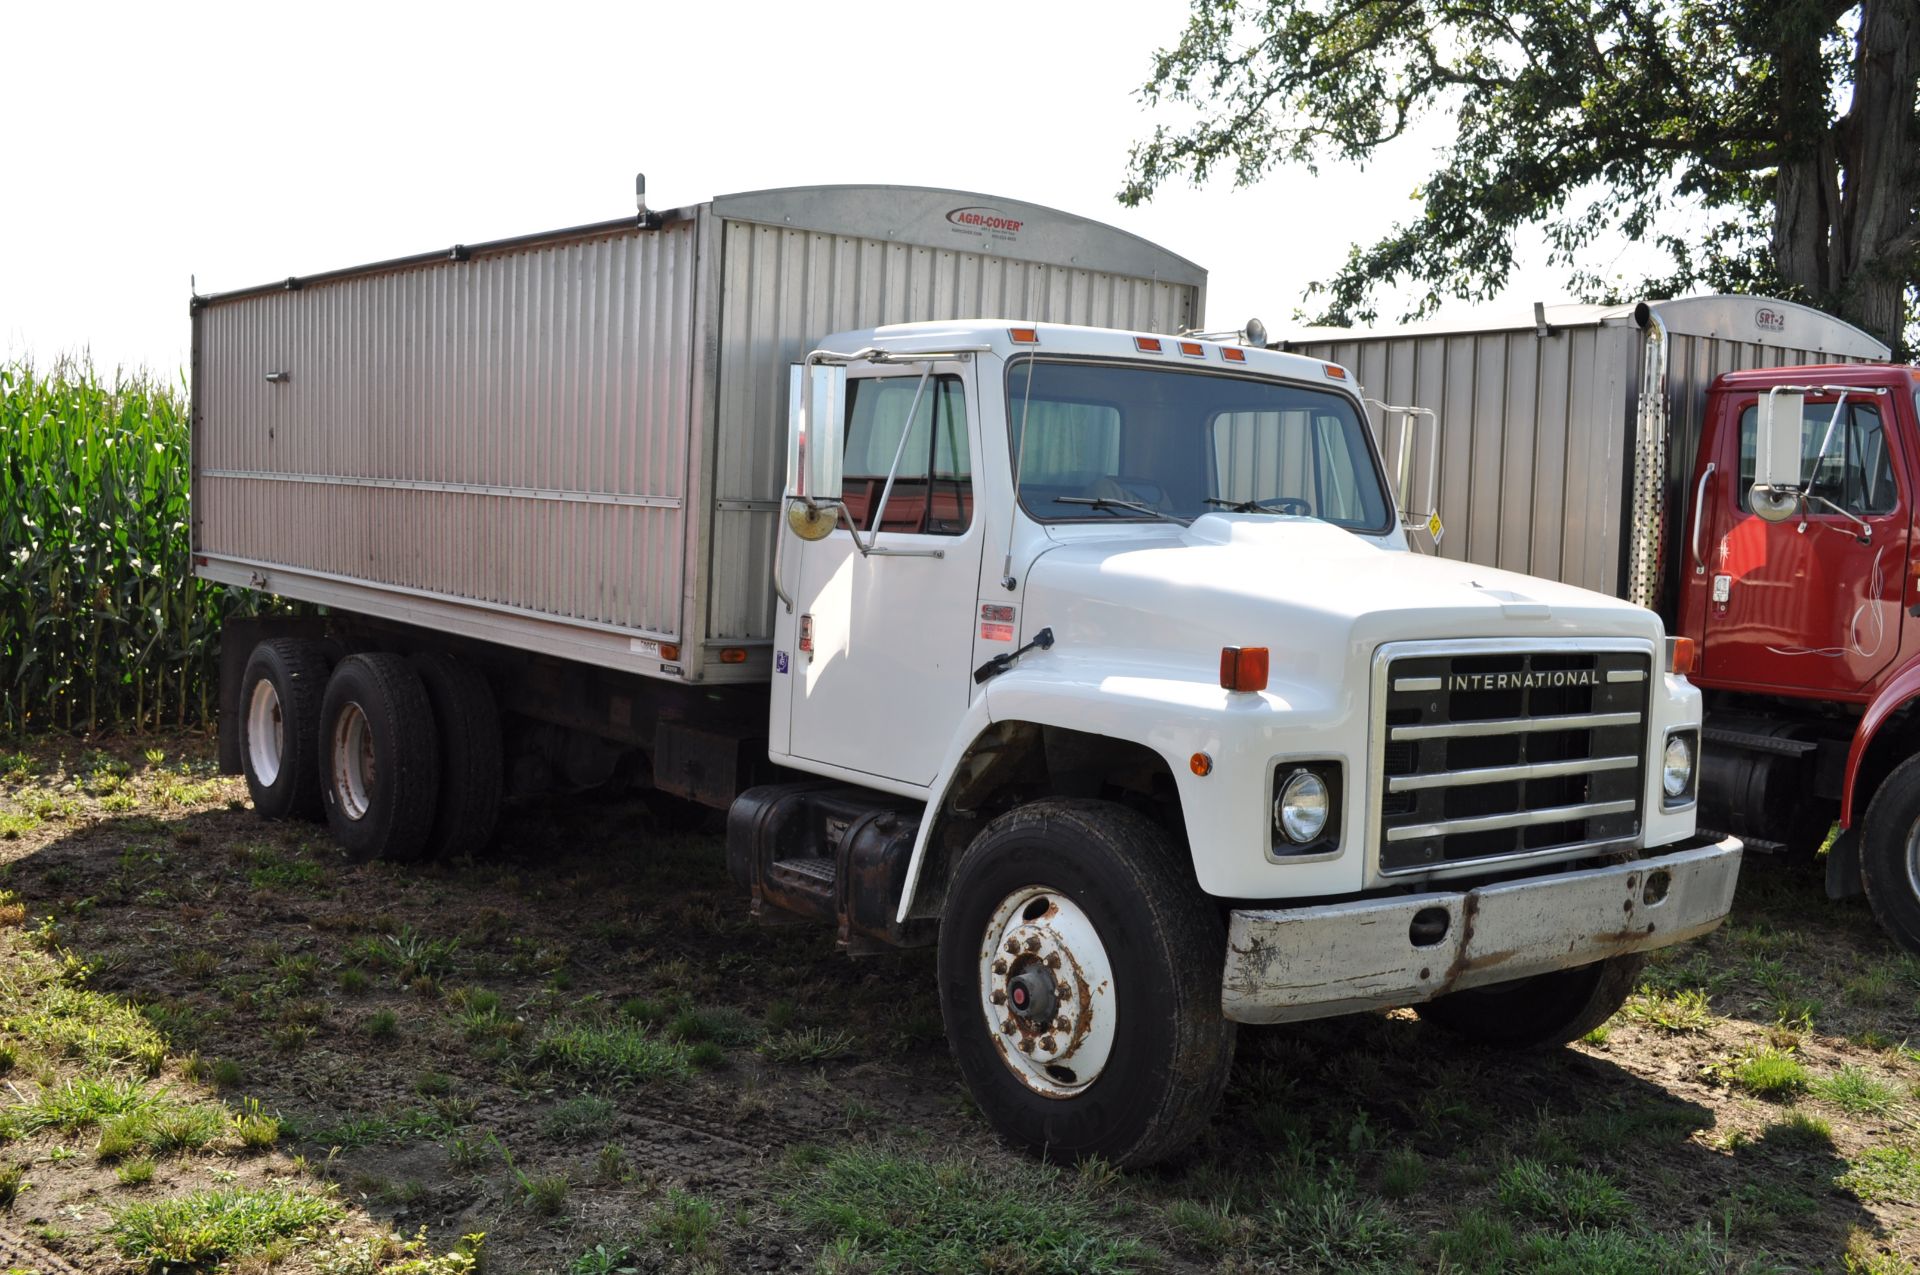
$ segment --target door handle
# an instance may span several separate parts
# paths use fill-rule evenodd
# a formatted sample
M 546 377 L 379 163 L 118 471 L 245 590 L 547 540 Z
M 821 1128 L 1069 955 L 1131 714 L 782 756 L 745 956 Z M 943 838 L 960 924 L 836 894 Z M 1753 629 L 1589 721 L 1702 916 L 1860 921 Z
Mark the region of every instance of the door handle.
M 1694 520 L 1691 542 L 1696 574 L 1704 574 L 1706 570 L 1700 547 L 1700 534 L 1704 516 L 1704 495 L 1708 482 L 1716 470 L 1716 464 L 1710 461 L 1701 477 L 1697 486 L 1693 512 Z

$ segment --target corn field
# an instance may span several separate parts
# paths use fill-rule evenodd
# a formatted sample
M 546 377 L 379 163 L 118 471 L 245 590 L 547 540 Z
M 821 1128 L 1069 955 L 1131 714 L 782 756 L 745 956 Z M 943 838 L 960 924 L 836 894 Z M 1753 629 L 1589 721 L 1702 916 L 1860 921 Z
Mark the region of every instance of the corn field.
M 0 365 L 0 737 L 39 731 L 135 731 L 210 721 L 217 701 L 217 637 L 224 616 L 257 610 L 256 596 L 198 581 L 189 572 L 189 424 L 184 390 L 145 378 L 103 383 L 90 366 L 64 363 L 45 376 L 26 364 Z

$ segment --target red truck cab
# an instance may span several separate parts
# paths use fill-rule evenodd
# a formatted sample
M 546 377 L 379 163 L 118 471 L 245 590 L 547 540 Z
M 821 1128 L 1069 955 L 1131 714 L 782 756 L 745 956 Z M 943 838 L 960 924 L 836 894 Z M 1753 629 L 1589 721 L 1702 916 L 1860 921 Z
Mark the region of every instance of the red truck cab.
M 1674 529 L 1682 539 L 1676 633 L 1696 643 L 1695 681 L 1708 695 L 1701 822 L 1740 831 L 1760 848 L 1818 844 L 1835 818 L 1848 832 L 1830 869 L 1830 882 L 1853 871 L 1854 854 L 1877 915 L 1906 945 L 1920 950 L 1920 760 L 1920 693 L 1920 554 L 1916 554 L 1914 514 L 1920 495 L 1920 368 L 1852 363 L 1726 373 L 1711 385 L 1689 495 L 1691 521 Z M 1753 512 L 1756 438 L 1763 399 L 1802 390 L 1801 438 L 1806 494 L 1786 518 L 1772 522 Z

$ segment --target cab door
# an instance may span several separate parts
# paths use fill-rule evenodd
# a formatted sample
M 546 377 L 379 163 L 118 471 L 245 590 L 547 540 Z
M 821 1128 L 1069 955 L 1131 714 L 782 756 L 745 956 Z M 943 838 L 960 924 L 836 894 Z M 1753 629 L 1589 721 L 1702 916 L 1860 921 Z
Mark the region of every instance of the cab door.
M 1703 589 L 1701 674 L 1709 684 L 1795 692 L 1851 694 L 1868 685 L 1899 651 L 1912 510 L 1909 470 L 1881 398 L 1864 391 L 1848 395 L 1835 419 L 1836 395 L 1808 398 L 1802 425 L 1803 473 L 1821 458 L 1809 491 L 1832 504 L 1807 499 L 1797 514 L 1772 524 L 1749 511 L 1759 402 L 1756 395 L 1730 396 L 1721 410 L 1737 414 L 1737 450 L 1723 447 L 1719 465 L 1736 481 L 1719 485 L 1715 520 L 1718 534 L 1697 589 Z
M 975 606 L 982 556 L 983 520 L 975 502 L 971 460 L 979 448 L 973 364 L 937 363 L 921 388 L 921 367 L 849 376 L 846 414 L 844 496 L 848 516 L 830 535 L 812 543 L 789 537 L 785 550 L 797 557 L 791 638 L 777 641 L 775 695 L 789 695 L 788 755 L 795 764 L 815 763 L 913 786 L 930 786 L 971 698 Z M 778 675 L 783 657 L 792 660 L 784 688 Z M 854 536 L 871 541 L 871 554 L 862 554 Z

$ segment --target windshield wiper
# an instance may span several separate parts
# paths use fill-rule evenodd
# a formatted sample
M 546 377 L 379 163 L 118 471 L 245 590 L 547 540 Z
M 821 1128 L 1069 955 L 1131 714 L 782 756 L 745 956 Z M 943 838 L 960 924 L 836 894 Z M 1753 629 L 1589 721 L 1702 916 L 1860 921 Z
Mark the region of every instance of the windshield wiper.
M 1156 519 L 1184 526 L 1189 524 L 1189 520 L 1164 512 L 1142 503 L 1117 498 L 1097 497 L 1055 496 L 1053 502 L 1085 506 L 1095 509 L 1108 510 L 1123 509 Z
M 1243 513 L 1267 513 L 1290 516 L 1311 516 L 1311 506 L 1303 499 L 1282 497 L 1264 501 L 1252 499 L 1241 501 L 1215 497 L 1209 497 L 1203 502 L 1209 505 L 1225 508 L 1232 512 Z

